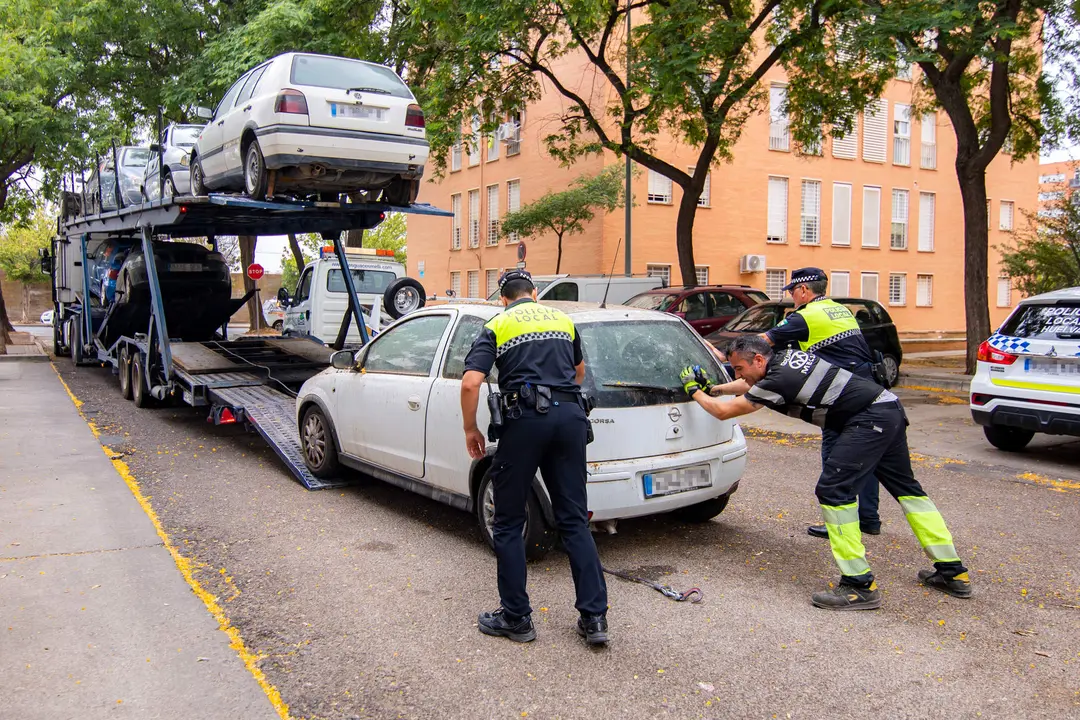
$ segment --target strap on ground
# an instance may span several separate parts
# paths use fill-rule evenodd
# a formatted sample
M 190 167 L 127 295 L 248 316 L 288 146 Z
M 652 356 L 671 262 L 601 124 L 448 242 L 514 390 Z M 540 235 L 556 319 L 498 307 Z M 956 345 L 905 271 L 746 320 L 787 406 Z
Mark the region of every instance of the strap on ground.
M 681 593 L 669 586 L 630 574 L 622 571 L 609 569 L 601 565 L 603 572 L 628 581 L 645 585 L 663 594 L 664 596 L 677 602 L 683 602 L 689 600 L 693 605 L 702 602 L 703 598 L 703 593 L 699 588 L 695 587 Z

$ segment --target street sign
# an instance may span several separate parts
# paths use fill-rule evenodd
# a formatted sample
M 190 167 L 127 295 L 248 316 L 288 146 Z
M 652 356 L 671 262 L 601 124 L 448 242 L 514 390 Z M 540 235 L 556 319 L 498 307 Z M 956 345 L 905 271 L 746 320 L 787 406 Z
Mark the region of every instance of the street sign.
M 253 263 L 248 266 L 246 273 L 248 278 L 258 281 L 264 274 L 264 267 L 257 263 Z
M 518 261 L 524 262 L 526 258 L 526 246 L 524 241 L 519 241 L 517 245 L 517 253 Z
M 515 266 L 519 269 L 525 269 L 526 265 L 525 261 L 519 261 Z

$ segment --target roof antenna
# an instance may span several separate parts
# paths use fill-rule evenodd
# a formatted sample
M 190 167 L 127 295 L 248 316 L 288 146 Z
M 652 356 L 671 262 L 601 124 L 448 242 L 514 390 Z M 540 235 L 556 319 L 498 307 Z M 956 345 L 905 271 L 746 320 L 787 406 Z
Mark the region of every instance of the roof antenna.
M 603 299 L 600 305 L 601 310 L 602 309 L 606 308 L 606 301 L 607 299 L 615 263 L 617 259 L 619 250 L 621 246 L 621 238 L 620 238 L 616 248 L 611 269 L 609 273 Z

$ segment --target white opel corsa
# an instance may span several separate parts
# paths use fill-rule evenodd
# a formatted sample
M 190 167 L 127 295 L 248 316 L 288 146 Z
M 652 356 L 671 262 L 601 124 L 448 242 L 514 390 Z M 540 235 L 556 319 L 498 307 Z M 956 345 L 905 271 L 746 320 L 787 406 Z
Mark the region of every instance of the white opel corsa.
M 585 390 L 597 401 L 591 416 L 596 441 L 588 446 L 588 509 L 593 522 L 677 511 L 683 520 L 705 522 L 723 511 L 744 470 L 747 450 L 744 435 L 735 421 L 718 421 L 686 397 L 677 378 L 683 366 L 699 364 L 715 379 L 723 372 L 702 339 L 682 319 L 666 314 L 623 307 L 604 309 L 589 304 L 549 303 L 571 316 L 581 336 L 586 366 Z M 335 366 L 306 381 L 297 397 L 297 418 L 306 464 L 317 477 L 333 475 L 340 464 L 475 514 L 483 536 L 491 544 L 494 503 L 489 470 L 494 447 L 483 460 L 472 460 L 465 449 L 459 391 L 466 354 L 485 323 L 502 310 L 491 305 L 457 304 L 426 308 L 406 316 L 386 330 L 353 357 L 347 350 L 334 355 Z M 541 557 L 555 541 L 549 496 L 539 475 L 529 499 L 525 536 L 529 557 Z M 488 422 L 485 387 L 477 420 L 483 430 Z
M 382 200 L 394 205 L 408 205 L 416 199 L 428 152 L 424 115 L 412 92 L 392 69 L 364 61 L 305 53 L 286 53 L 258 65 L 235 82 L 214 111 L 200 107 L 199 114 L 209 119 L 193 150 L 190 162 L 192 195 L 204 195 L 209 190 L 241 190 L 260 200 L 269 192 L 318 192 L 334 197 L 337 193 L 361 191 L 382 192 Z

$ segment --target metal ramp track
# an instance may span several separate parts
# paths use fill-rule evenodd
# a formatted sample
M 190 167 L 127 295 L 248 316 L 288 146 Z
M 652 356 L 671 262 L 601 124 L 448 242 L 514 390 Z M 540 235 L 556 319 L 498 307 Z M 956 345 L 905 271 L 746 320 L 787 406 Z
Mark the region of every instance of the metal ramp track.
M 304 487 L 310 490 L 330 489 L 350 484 L 342 478 L 320 479 L 311 474 L 304 462 L 297 428 L 295 422 L 295 399 L 285 394 L 264 386 L 213 388 L 210 393 L 215 402 L 232 407 L 243 408 L 247 419 L 257 430 Z

